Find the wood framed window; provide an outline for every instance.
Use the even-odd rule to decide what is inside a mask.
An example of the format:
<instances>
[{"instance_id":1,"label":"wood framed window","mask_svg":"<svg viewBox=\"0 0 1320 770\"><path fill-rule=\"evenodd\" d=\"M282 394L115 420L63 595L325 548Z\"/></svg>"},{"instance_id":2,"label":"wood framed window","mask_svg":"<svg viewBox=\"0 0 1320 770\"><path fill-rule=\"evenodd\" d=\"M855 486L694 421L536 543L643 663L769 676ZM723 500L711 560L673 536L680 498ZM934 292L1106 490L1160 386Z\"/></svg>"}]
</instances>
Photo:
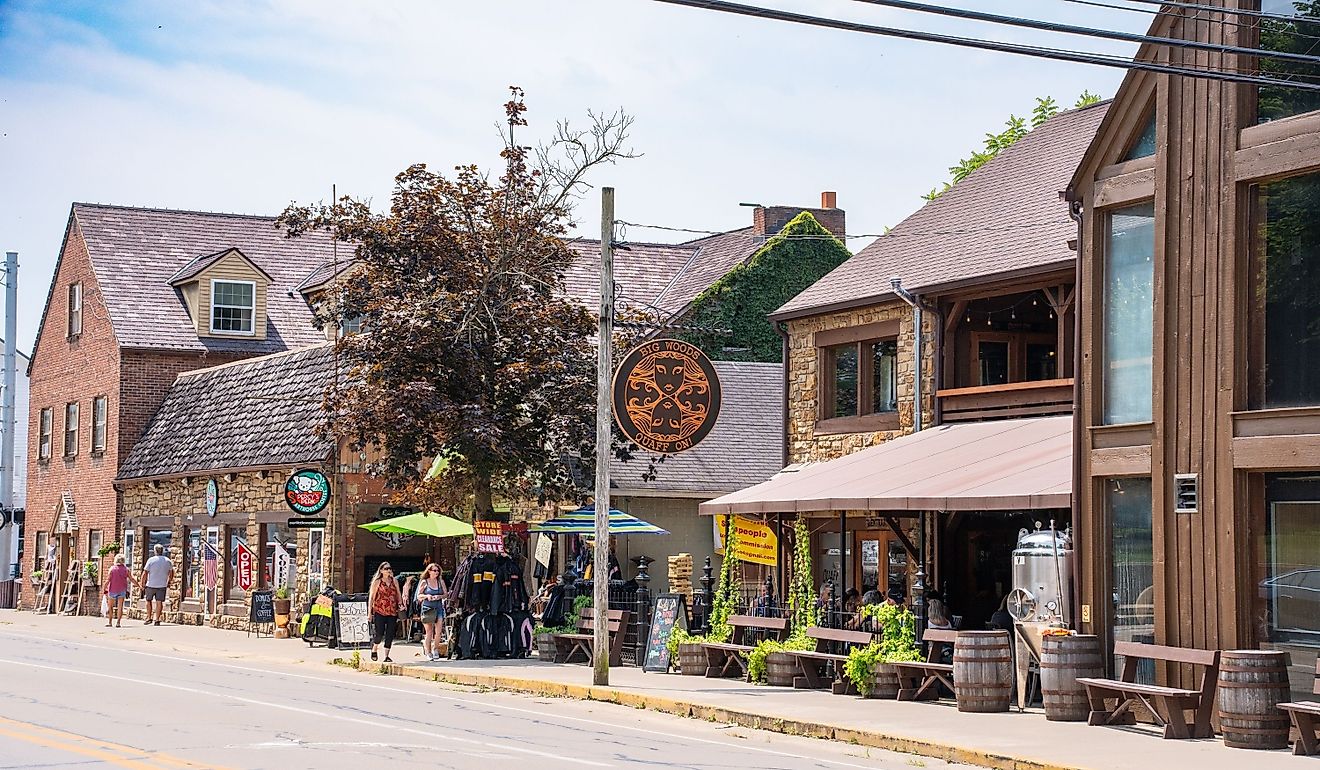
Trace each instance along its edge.
<instances>
[{"instance_id":1,"label":"wood framed window","mask_svg":"<svg viewBox=\"0 0 1320 770\"><path fill-rule=\"evenodd\" d=\"M49 407L40 410L39 417L39 427L38 460L43 461L48 461L52 455L53 409Z\"/></svg>"},{"instance_id":2,"label":"wood framed window","mask_svg":"<svg viewBox=\"0 0 1320 770\"><path fill-rule=\"evenodd\" d=\"M82 312L83 286L81 282L76 282L69 285L67 296L67 337L72 340L82 333Z\"/></svg>"},{"instance_id":3,"label":"wood framed window","mask_svg":"<svg viewBox=\"0 0 1320 770\"><path fill-rule=\"evenodd\" d=\"M1038 333L1027 334L1011 332L974 332L970 335L971 345L973 382L977 386L1003 385L1013 383L1056 379L1058 375L1057 335Z\"/></svg>"},{"instance_id":4,"label":"wood framed window","mask_svg":"<svg viewBox=\"0 0 1320 770\"><path fill-rule=\"evenodd\" d=\"M45 566L48 543L49 536L47 532L38 531L35 535L35 544L32 561L32 567L33 571L40 570L44 570Z\"/></svg>"},{"instance_id":5,"label":"wood framed window","mask_svg":"<svg viewBox=\"0 0 1320 770\"><path fill-rule=\"evenodd\" d=\"M107 425L108 397L104 396L93 397L93 417L91 451L96 452L102 452L106 450L107 436Z\"/></svg>"},{"instance_id":6,"label":"wood framed window","mask_svg":"<svg viewBox=\"0 0 1320 770\"><path fill-rule=\"evenodd\" d=\"M65 416L64 447L63 453L65 457L77 456L79 443L79 404L75 402L66 403Z\"/></svg>"},{"instance_id":7,"label":"wood framed window","mask_svg":"<svg viewBox=\"0 0 1320 770\"><path fill-rule=\"evenodd\" d=\"M855 432L898 429L897 380L897 321L823 332L816 335L818 358L818 401L817 430L823 432Z\"/></svg>"},{"instance_id":8,"label":"wood framed window","mask_svg":"<svg viewBox=\"0 0 1320 770\"><path fill-rule=\"evenodd\" d=\"M211 333L249 335L255 335L255 321L256 283L252 281L244 281L211 279L211 312L210 329Z\"/></svg>"},{"instance_id":9,"label":"wood framed window","mask_svg":"<svg viewBox=\"0 0 1320 770\"><path fill-rule=\"evenodd\" d=\"M99 529L93 529L88 531L87 558L89 560L100 558L99 552L103 545L103 531Z\"/></svg>"}]
</instances>

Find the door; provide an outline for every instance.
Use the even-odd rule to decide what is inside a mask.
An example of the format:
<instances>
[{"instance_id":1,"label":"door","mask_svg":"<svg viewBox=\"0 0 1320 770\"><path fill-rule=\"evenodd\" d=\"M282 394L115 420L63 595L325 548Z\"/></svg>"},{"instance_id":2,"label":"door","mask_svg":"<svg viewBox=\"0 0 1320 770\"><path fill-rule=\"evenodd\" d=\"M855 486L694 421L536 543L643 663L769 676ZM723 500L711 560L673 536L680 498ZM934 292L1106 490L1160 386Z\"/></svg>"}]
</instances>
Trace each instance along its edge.
<instances>
[{"instance_id":1,"label":"door","mask_svg":"<svg viewBox=\"0 0 1320 770\"><path fill-rule=\"evenodd\" d=\"M875 529L855 532L853 553L857 554L853 570L853 583L863 595L867 590L877 590L884 593L891 589L897 589L906 593L908 564L908 554L902 543L891 529Z\"/></svg>"}]
</instances>

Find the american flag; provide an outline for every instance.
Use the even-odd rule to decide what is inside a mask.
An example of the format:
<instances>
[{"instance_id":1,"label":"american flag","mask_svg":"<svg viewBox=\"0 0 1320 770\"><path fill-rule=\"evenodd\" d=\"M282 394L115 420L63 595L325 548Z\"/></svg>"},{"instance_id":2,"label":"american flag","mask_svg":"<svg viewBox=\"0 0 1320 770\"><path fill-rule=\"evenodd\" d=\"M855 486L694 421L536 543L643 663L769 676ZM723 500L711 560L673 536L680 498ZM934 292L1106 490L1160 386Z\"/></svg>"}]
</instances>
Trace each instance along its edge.
<instances>
[{"instance_id":1,"label":"american flag","mask_svg":"<svg viewBox=\"0 0 1320 770\"><path fill-rule=\"evenodd\" d=\"M204 582L208 591L215 589L217 583L218 563L219 555L217 549L208 542L203 541L203 562Z\"/></svg>"}]
</instances>

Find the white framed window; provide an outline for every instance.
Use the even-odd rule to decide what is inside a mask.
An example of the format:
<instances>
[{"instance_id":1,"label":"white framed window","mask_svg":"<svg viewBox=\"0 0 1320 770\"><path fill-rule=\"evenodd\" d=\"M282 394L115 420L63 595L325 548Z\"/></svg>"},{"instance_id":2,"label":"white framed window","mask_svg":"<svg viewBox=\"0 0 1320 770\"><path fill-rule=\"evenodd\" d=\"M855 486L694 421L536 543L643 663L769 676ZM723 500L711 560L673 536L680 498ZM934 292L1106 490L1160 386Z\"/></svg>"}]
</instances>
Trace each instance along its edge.
<instances>
[{"instance_id":1,"label":"white framed window","mask_svg":"<svg viewBox=\"0 0 1320 770\"><path fill-rule=\"evenodd\" d=\"M38 460L50 460L52 452L53 410L49 407L40 410L39 423L39 445Z\"/></svg>"},{"instance_id":2,"label":"white framed window","mask_svg":"<svg viewBox=\"0 0 1320 770\"><path fill-rule=\"evenodd\" d=\"M93 398L92 451L102 451L106 450L107 434L107 413L108 401L107 396L98 396Z\"/></svg>"},{"instance_id":3,"label":"white framed window","mask_svg":"<svg viewBox=\"0 0 1320 770\"><path fill-rule=\"evenodd\" d=\"M101 558L99 552L104 543L103 531L99 529L91 529L88 533L87 559L89 560Z\"/></svg>"},{"instance_id":4,"label":"white framed window","mask_svg":"<svg viewBox=\"0 0 1320 770\"><path fill-rule=\"evenodd\" d=\"M68 294L67 337L71 339L80 335L82 331L82 310L83 286L79 281L69 285Z\"/></svg>"},{"instance_id":5,"label":"white framed window","mask_svg":"<svg viewBox=\"0 0 1320 770\"><path fill-rule=\"evenodd\" d=\"M133 528L124 529L122 542L123 546L121 552L124 556L126 565L131 569L135 561L135 554L136 532Z\"/></svg>"},{"instance_id":6,"label":"white framed window","mask_svg":"<svg viewBox=\"0 0 1320 770\"><path fill-rule=\"evenodd\" d=\"M255 334L255 314L256 286L255 282L211 279L211 310L210 331L214 333L251 335Z\"/></svg>"},{"instance_id":7,"label":"white framed window","mask_svg":"<svg viewBox=\"0 0 1320 770\"><path fill-rule=\"evenodd\" d=\"M79 433L79 404L75 402L66 403L64 442L64 457L71 457L78 453Z\"/></svg>"}]
</instances>

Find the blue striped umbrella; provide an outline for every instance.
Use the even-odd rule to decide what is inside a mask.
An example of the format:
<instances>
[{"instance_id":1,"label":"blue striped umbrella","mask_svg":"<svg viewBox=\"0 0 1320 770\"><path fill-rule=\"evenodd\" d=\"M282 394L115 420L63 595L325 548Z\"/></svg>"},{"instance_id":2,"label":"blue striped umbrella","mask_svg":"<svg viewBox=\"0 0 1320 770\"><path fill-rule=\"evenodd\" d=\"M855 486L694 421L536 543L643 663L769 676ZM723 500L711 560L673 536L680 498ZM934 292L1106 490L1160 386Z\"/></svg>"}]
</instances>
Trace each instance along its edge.
<instances>
[{"instance_id":1,"label":"blue striped umbrella","mask_svg":"<svg viewBox=\"0 0 1320 770\"><path fill-rule=\"evenodd\" d=\"M595 508L582 508L577 510L565 513L539 524L531 526L529 531L536 532L562 534L576 534L590 536L595 533ZM609 512L609 533L615 535L640 534L652 534L667 535L668 531L641 520L623 511L612 509Z\"/></svg>"}]
</instances>

